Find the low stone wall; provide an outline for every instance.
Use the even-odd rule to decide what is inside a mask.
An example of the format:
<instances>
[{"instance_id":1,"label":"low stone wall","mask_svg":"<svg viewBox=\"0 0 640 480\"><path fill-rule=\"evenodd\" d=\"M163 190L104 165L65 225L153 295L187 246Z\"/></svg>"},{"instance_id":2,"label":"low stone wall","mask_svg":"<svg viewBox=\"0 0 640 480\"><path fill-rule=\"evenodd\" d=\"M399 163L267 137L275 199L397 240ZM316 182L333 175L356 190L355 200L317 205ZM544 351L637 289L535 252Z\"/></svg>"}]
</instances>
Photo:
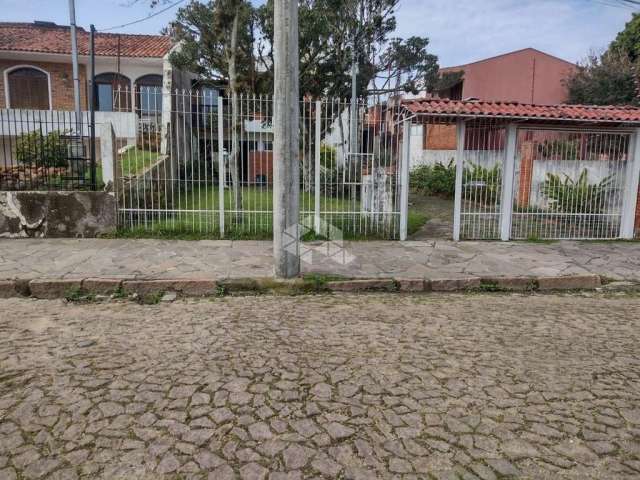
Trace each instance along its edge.
<instances>
[{"instance_id":1,"label":"low stone wall","mask_svg":"<svg viewBox=\"0 0 640 480\"><path fill-rule=\"evenodd\" d=\"M116 225L116 205L114 196L104 192L65 192L1 191L0 196L0 238L10 238L33 237L39 238L50 237L69 237L73 238L82 237L95 237L115 231Z\"/></svg>"}]
</instances>

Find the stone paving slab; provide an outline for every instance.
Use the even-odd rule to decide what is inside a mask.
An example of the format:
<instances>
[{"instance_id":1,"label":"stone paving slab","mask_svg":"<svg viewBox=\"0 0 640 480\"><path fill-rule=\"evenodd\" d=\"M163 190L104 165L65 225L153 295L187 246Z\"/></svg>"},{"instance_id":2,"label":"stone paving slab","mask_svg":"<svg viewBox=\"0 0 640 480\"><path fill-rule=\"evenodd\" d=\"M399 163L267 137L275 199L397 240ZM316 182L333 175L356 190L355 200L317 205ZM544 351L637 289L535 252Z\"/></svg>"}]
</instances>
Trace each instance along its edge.
<instances>
[{"instance_id":1,"label":"stone paving slab","mask_svg":"<svg viewBox=\"0 0 640 480\"><path fill-rule=\"evenodd\" d=\"M318 244L305 244L306 248L313 248L312 263L303 262L303 272L333 273L356 278L388 277L403 278L462 278L476 276L549 276L595 274L622 280L640 280L640 242L559 242L547 244L516 242L471 242L431 241L381 242L344 242L342 255L325 256L326 248ZM163 279L202 278L224 279L231 278L266 277L273 274L272 243L268 241L184 241L97 239L0 239L0 279L25 278L86 278L90 277ZM345 258L351 262L342 263Z\"/></svg>"},{"instance_id":2,"label":"stone paving slab","mask_svg":"<svg viewBox=\"0 0 640 480\"><path fill-rule=\"evenodd\" d=\"M640 307L638 296L498 295L397 296L378 294L361 296L265 297L233 298L144 306L125 301L83 305L44 300L14 299L0 301L0 479L14 479L316 480L552 479L632 479L640 477Z\"/></svg>"}]
</instances>

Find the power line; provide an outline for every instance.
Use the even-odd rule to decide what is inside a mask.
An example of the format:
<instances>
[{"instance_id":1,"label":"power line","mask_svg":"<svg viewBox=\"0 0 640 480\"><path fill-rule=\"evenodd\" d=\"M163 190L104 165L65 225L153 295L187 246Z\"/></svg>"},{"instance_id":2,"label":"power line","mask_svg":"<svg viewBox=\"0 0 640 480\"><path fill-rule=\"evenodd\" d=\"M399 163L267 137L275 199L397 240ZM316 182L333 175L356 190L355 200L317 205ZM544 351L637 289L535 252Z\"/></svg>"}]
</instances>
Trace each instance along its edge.
<instances>
[{"instance_id":1,"label":"power line","mask_svg":"<svg viewBox=\"0 0 640 480\"><path fill-rule=\"evenodd\" d=\"M114 26L108 28L96 30L100 32L104 32L122 28L143 22L163 13L187 0L179 0L166 7L148 16L125 24Z\"/></svg>"},{"instance_id":2,"label":"power line","mask_svg":"<svg viewBox=\"0 0 640 480\"><path fill-rule=\"evenodd\" d=\"M594 0L598 3L608 6L624 9L630 10L634 11L640 9L640 0Z\"/></svg>"}]
</instances>

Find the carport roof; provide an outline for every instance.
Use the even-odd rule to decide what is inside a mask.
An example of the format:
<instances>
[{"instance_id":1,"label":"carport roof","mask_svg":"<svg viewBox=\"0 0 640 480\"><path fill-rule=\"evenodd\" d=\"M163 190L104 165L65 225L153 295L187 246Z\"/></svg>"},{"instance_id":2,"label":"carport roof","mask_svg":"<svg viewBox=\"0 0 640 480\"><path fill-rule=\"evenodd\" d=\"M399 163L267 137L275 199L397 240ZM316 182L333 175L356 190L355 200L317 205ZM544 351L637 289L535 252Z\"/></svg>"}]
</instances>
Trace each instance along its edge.
<instances>
[{"instance_id":1,"label":"carport roof","mask_svg":"<svg viewBox=\"0 0 640 480\"><path fill-rule=\"evenodd\" d=\"M515 102L465 101L423 98L407 100L402 102L407 111L417 116L432 116L468 118L495 118L519 120L538 120L545 123L579 122L588 123L613 123L629 125L634 124L640 125L640 108L628 106L604 106L559 104L555 105L546 105L526 104Z\"/></svg>"}]
</instances>

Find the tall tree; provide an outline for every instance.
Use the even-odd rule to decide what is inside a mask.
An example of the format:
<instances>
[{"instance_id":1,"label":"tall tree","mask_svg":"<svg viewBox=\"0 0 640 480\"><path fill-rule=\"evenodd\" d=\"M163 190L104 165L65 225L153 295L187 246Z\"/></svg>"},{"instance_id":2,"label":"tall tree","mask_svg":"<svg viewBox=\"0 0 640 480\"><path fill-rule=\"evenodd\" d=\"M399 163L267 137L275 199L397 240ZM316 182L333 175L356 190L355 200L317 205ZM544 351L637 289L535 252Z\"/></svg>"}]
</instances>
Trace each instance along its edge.
<instances>
[{"instance_id":1,"label":"tall tree","mask_svg":"<svg viewBox=\"0 0 640 480\"><path fill-rule=\"evenodd\" d=\"M206 78L228 81L231 100L231 137L230 168L234 192L233 201L235 211L242 210L242 200L240 184L240 121L238 117L238 95L241 89L251 89L255 88L254 39L255 17L253 8L249 0L212 0L208 2L192 1L186 6L178 10L175 21L170 25L170 31L176 40L182 42L182 48L172 54L170 60L174 65L199 74Z\"/></svg>"},{"instance_id":2,"label":"tall tree","mask_svg":"<svg viewBox=\"0 0 640 480\"><path fill-rule=\"evenodd\" d=\"M627 56L614 52L606 52L599 56L592 53L586 60L566 82L569 93L569 103L576 104L615 105L639 105L637 90L637 74L636 66Z\"/></svg>"},{"instance_id":3,"label":"tall tree","mask_svg":"<svg viewBox=\"0 0 640 480\"><path fill-rule=\"evenodd\" d=\"M614 105L625 104L636 105L640 104L638 96L638 78L640 58L640 14L633 14L632 18L625 27L610 44L607 50L600 55L591 53L566 82L569 93L569 103L575 103L605 105Z\"/></svg>"},{"instance_id":4,"label":"tall tree","mask_svg":"<svg viewBox=\"0 0 640 480\"><path fill-rule=\"evenodd\" d=\"M399 0L299 0L300 46L300 93L316 96L328 95L346 97L351 90L351 66L355 59L359 68L358 95L406 92L415 92L429 85L437 75L438 67L437 58L427 52L428 39L424 37L412 37L408 39L389 38L396 28L395 15ZM261 51L260 60L264 69L268 70L273 63L269 47L273 39L273 0L269 0L259 10L260 25L264 35L266 48Z\"/></svg>"},{"instance_id":5,"label":"tall tree","mask_svg":"<svg viewBox=\"0 0 640 480\"><path fill-rule=\"evenodd\" d=\"M626 57L632 62L636 62L640 56L640 14L634 12L630 21L625 24L625 28L617 35L615 40L610 45L608 51L610 53L616 53Z\"/></svg>"}]
</instances>

